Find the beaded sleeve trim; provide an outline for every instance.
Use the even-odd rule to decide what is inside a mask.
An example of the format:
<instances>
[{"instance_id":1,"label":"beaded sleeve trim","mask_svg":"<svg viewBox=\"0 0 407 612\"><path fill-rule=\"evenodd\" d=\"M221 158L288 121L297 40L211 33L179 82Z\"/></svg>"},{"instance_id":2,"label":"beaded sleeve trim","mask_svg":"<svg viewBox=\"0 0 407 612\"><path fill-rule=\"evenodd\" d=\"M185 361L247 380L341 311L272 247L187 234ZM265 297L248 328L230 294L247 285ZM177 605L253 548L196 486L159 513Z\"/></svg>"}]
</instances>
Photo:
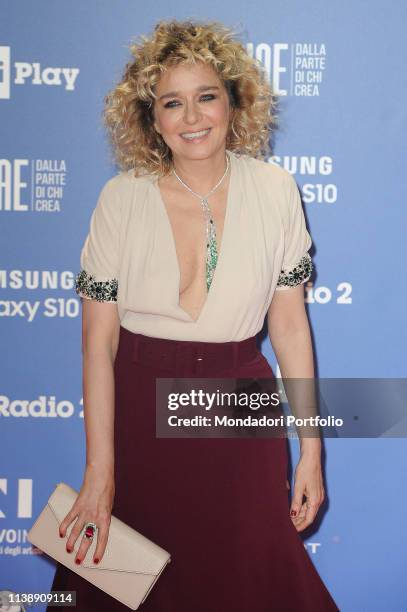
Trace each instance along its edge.
<instances>
[{"instance_id":1,"label":"beaded sleeve trim","mask_svg":"<svg viewBox=\"0 0 407 612\"><path fill-rule=\"evenodd\" d=\"M294 287L300 284L309 277L313 269L313 264L310 256L307 252L291 270L287 272L281 271L278 279L277 286L278 287L284 286L289 287Z\"/></svg>"},{"instance_id":2,"label":"beaded sleeve trim","mask_svg":"<svg viewBox=\"0 0 407 612\"><path fill-rule=\"evenodd\" d=\"M94 299L100 302L117 302L118 282L116 278L105 281L96 281L94 276L82 269L75 277L75 289L78 294L91 299Z\"/></svg>"}]
</instances>

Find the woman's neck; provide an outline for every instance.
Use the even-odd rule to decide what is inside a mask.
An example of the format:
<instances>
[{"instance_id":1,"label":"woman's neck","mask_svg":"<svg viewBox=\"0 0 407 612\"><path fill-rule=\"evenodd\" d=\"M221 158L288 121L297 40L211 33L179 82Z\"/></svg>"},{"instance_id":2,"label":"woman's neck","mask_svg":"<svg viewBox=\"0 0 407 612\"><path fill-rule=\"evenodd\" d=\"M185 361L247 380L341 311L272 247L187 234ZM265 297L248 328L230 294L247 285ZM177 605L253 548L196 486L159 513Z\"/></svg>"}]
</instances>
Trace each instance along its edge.
<instances>
[{"instance_id":1,"label":"woman's neck","mask_svg":"<svg viewBox=\"0 0 407 612\"><path fill-rule=\"evenodd\" d=\"M192 159L184 157L174 156L173 161L173 166L179 177L194 191L201 194L205 194L213 188L216 183L220 180L226 169L226 153L224 147L211 156L205 159Z\"/></svg>"}]
</instances>

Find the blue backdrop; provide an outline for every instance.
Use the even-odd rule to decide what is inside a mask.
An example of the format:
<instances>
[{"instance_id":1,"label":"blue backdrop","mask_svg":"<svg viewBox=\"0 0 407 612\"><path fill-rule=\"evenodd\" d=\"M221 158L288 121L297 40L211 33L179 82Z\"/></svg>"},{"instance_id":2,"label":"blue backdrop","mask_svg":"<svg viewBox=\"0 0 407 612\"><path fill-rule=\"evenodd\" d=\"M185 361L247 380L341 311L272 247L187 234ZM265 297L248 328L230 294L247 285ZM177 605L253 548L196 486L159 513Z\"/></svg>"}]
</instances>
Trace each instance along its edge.
<instances>
[{"instance_id":1,"label":"blue backdrop","mask_svg":"<svg viewBox=\"0 0 407 612\"><path fill-rule=\"evenodd\" d=\"M150 32L158 19L194 17L216 19L241 30L247 49L264 62L280 99L280 127L275 136L275 160L292 172L302 190L305 214L314 245L315 278L307 286L307 300L319 377L406 377L405 275L406 189L406 108L405 33L407 4L401 0L343 0L339 2L286 0L162 1L147 3L125 0L50 1L2 0L0 8L0 208L1 228L0 305L2 352L0 400L1 451L0 482L0 591L39 592L49 590L55 567L46 557L34 553L25 535L57 482L64 480L79 489L86 455L81 408L81 344L80 303L73 289L74 275L79 269L79 255L101 185L115 172L101 120L104 94L118 81L129 55L128 45L139 33ZM347 611L407 610L407 594L404 586L406 535L404 522L406 462L404 438L327 439L325 468L328 503L304 545L340 608ZM279 369L266 336L261 347L277 373ZM298 457L298 442L291 440L293 469Z\"/></svg>"}]
</instances>

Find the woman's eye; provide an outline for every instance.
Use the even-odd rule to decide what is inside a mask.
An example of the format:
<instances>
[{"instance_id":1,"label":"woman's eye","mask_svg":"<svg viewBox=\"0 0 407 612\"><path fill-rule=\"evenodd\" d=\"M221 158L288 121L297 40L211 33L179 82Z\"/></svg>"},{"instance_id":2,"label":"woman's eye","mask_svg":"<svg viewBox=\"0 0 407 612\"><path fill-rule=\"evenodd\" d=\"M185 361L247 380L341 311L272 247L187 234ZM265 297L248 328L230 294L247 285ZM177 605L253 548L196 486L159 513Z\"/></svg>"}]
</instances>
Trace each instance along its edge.
<instances>
[{"instance_id":1,"label":"woman's eye","mask_svg":"<svg viewBox=\"0 0 407 612\"><path fill-rule=\"evenodd\" d=\"M177 101L176 100L172 100L168 102L163 106L166 108L173 108L173 105L177 104Z\"/></svg>"},{"instance_id":2,"label":"woman's eye","mask_svg":"<svg viewBox=\"0 0 407 612\"><path fill-rule=\"evenodd\" d=\"M200 101L209 101L214 99L217 97L213 94L205 94L200 97ZM171 100L165 104L164 107L167 108L174 108L177 104L178 106L179 102L175 100Z\"/></svg>"}]
</instances>

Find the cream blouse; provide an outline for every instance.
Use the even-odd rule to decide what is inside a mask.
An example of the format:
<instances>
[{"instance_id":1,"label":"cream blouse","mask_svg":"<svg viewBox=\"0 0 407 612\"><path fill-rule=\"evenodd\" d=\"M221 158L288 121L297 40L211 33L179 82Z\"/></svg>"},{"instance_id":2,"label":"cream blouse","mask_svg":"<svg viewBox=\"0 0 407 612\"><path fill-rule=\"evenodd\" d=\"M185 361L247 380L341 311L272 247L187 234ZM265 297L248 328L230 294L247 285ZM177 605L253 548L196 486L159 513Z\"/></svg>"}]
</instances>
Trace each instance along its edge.
<instances>
[{"instance_id":1,"label":"cream blouse","mask_svg":"<svg viewBox=\"0 0 407 612\"><path fill-rule=\"evenodd\" d=\"M116 302L121 325L131 331L154 337L181 340L217 342L241 341L260 332L275 290L286 290L309 280L313 267L309 252L312 242L306 227L299 191L292 176L282 167L229 151L231 162L227 204L222 239L216 268L206 300L196 321L179 305L180 272L171 224L154 175L134 176L131 170L116 175L105 183L91 217L90 228L81 252L80 271L76 276L76 293L82 297L103 302Z\"/></svg>"}]
</instances>

